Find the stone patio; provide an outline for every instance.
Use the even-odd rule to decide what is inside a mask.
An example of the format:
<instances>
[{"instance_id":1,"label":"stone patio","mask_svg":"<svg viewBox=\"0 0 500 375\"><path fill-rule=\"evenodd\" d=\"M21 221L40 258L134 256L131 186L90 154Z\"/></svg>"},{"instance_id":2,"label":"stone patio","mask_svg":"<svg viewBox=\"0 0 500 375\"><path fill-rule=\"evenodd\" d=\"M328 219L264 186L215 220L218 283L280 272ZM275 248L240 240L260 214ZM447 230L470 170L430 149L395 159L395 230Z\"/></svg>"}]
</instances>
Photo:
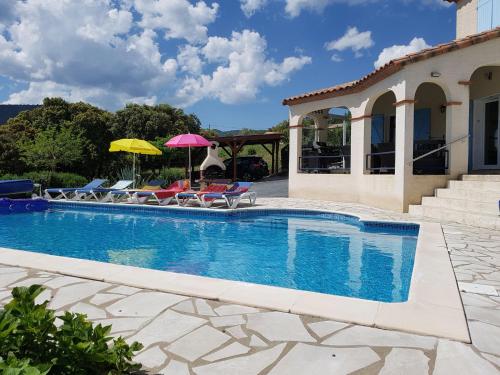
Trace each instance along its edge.
<instances>
[{"instance_id":1,"label":"stone patio","mask_svg":"<svg viewBox=\"0 0 500 375\"><path fill-rule=\"evenodd\" d=\"M0 266L0 306L10 300L10 289L19 285L43 284L47 289L38 299L50 299L50 307L59 311L68 310L85 313L93 322L113 325L113 334L142 342L146 348L136 357L151 374L365 374L500 374L500 233L451 223L441 223L461 292L472 339L472 345L437 338L384 330L332 321L159 292L17 267ZM259 205L266 207L303 208L342 211L389 220L411 220L411 216L350 204L342 204L292 199L269 198L259 200Z\"/></svg>"}]
</instances>

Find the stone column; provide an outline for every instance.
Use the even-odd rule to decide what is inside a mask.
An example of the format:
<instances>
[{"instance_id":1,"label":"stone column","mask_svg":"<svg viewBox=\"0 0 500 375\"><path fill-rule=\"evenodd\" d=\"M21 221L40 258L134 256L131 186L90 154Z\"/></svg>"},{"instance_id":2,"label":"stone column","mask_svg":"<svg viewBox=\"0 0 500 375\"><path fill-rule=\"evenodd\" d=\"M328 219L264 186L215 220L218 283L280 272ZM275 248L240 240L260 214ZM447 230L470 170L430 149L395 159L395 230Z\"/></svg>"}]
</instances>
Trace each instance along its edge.
<instances>
[{"instance_id":1,"label":"stone column","mask_svg":"<svg viewBox=\"0 0 500 375\"><path fill-rule=\"evenodd\" d=\"M452 91L452 100L448 101L446 116L446 143L452 142L469 134L469 86L459 85L457 83L457 87ZM449 153L448 173L451 179L456 179L459 175L468 173L469 155L469 142L472 142L471 138L466 138L463 140L452 144L448 147Z\"/></svg>"},{"instance_id":2,"label":"stone column","mask_svg":"<svg viewBox=\"0 0 500 375\"><path fill-rule=\"evenodd\" d=\"M396 186L400 202L400 209L406 213L408 209L408 203L406 197L406 190L413 174L413 147L414 115L414 100L404 100L396 104L396 122L395 149L396 153L395 158L395 170Z\"/></svg>"},{"instance_id":3,"label":"stone column","mask_svg":"<svg viewBox=\"0 0 500 375\"><path fill-rule=\"evenodd\" d=\"M297 174L298 170L298 160L301 155L302 149L302 138L301 117L299 116L290 115L289 126L290 127L289 132L289 176Z\"/></svg>"},{"instance_id":4,"label":"stone column","mask_svg":"<svg viewBox=\"0 0 500 375\"><path fill-rule=\"evenodd\" d=\"M371 117L359 117L357 118L353 116L354 121L351 121L351 174L354 175L361 176L366 173L366 164L365 162L366 154L370 153L371 147Z\"/></svg>"}]
</instances>

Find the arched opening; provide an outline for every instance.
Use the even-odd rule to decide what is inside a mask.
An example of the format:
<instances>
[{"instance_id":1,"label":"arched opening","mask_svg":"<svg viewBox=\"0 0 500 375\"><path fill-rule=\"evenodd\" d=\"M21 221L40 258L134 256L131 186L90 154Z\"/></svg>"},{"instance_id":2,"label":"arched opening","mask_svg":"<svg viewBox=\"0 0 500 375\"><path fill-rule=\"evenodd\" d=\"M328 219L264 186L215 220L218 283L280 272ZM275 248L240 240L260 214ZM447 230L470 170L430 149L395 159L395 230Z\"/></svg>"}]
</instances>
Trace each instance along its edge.
<instances>
[{"instance_id":1,"label":"arched opening","mask_svg":"<svg viewBox=\"0 0 500 375\"><path fill-rule=\"evenodd\" d=\"M302 151L299 163L299 172L329 174L350 173L351 163L351 152L350 142L351 136L351 115L349 109L342 107L326 110L316 111L306 116L302 122Z\"/></svg>"},{"instance_id":2,"label":"arched opening","mask_svg":"<svg viewBox=\"0 0 500 375\"><path fill-rule=\"evenodd\" d=\"M394 174L395 170L395 147L396 125L396 109L394 105L396 98L395 94L391 90L378 98L373 105L371 119L371 153L367 155L366 162L366 169L369 173L376 174Z\"/></svg>"},{"instance_id":3,"label":"arched opening","mask_svg":"<svg viewBox=\"0 0 500 375\"><path fill-rule=\"evenodd\" d=\"M415 94L414 117L414 147L413 156L415 160L413 164L413 173L420 175L445 174L448 166L448 150L442 148L446 143L446 121L447 101L446 96L442 88L438 85L434 83L425 82L418 87Z\"/></svg>"},{"instance_id":4,"label":"arched opening","mask_svg":"<svg viewBox=\"0 0 500 375\"><path fill-rule=\"evenodd\" d=\"M478 69L472 74L470 81L470 108L472 121L470 125L471 130L470 151L470 155L472 158L472 170L500 170L500 66L486 66Z\"/></svg>"}]
</instances>

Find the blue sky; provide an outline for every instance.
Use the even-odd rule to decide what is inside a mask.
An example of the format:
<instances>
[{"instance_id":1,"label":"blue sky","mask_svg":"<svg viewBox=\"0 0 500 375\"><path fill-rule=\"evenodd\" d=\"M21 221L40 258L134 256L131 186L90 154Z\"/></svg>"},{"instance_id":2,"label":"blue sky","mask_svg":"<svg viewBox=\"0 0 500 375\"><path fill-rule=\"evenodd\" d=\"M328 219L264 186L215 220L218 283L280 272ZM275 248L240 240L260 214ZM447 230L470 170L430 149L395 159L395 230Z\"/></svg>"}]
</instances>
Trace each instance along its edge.
<instances>
[{"instance_id":1,"label":"blue sky","mask_svg":"<svg viewBox=\"0 0 500 375\"><path fill-rule=\"evenodd\" d=\"M165 102L179 106L199 116L204 126L227 130L245 127L263 129L287 118L287 108L281 105L281 100L288 96L356 79L395 57L453 39L455 28L455 8L440 0L221 0L216 2L185 0L88 0L84 2L62 2L58 0L0 1L0 103L39 103L44 96L61 96L71 101L84 100L113 111L128 102L155 104Z\"/></svg>"}]
</instances>

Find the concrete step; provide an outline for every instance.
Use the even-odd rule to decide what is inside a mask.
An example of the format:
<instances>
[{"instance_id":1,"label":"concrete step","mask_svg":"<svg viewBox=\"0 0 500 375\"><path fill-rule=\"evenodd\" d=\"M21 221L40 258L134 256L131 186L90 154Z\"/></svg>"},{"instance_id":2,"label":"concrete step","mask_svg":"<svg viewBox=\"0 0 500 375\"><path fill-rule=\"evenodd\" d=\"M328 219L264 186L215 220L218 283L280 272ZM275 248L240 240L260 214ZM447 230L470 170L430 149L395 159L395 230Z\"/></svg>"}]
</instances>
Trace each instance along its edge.
<instances>
[{"instance_id":1,"label":"concrete step","mask_svg":"<svg viewBox=\"0 0 500 375\"><path fill-rule=\"evenodd\" d=\"M478 190L496 192L500 193L500 181L475 181L477 180L469 181L463 181L450 180L448 183L448 188L453 189L459 189L468 190L466 189Z\"/></svg>"},{"instance_id":2,"label":"concrete step","mask_svg":"<svg viewBox=\"0 0 500 375\"><path fill-rule=\"evenodd\" d=\"M500 182L500 174L494 175L484 175L474 174L472 175L463 175L462 178L463 181L487 181Z\"/></svg>"},{"instance_id":3,"label":"concrete step","mask_svg":"<svg viewBox=\"0 0 500 375\"><path fill-rule=\"evenodd\" d=\"M448 209L452 209L458 211L464 211L472 213L484 213L493 215L498 213L498 199L493 202L485 202L463 199L456 199L437 197L422 197L422 206L427 207L439 207Z\"/></svg>"},{"instance_id":4,"label":"concrete step","mask_svg":"<svg viewBox=\"0 0 500 375\"><path fill-rule=\"evenodd\" d=\"M500 198L500 194L497 192L485 191L477 189L455 189L439 188L435 190L436 197L440 198L451 199L457 199L494 204L495 202L497 205Z\"/></svg>"},{"instance_id":5,"label":"concrete step","mask_svg":"<svg viewBox=\"0 0 500 375\"><path fill-rule=\"evenodd\" d=\"M414 216L425 217L439 220L440 221L447 221L456 222L472 226L489 229L500 230L500 216L496 215L481 213L482 214L455 210L441 207L419 206L411 205L409 209L409 213Z\"/></svg>"}]
</instances>

